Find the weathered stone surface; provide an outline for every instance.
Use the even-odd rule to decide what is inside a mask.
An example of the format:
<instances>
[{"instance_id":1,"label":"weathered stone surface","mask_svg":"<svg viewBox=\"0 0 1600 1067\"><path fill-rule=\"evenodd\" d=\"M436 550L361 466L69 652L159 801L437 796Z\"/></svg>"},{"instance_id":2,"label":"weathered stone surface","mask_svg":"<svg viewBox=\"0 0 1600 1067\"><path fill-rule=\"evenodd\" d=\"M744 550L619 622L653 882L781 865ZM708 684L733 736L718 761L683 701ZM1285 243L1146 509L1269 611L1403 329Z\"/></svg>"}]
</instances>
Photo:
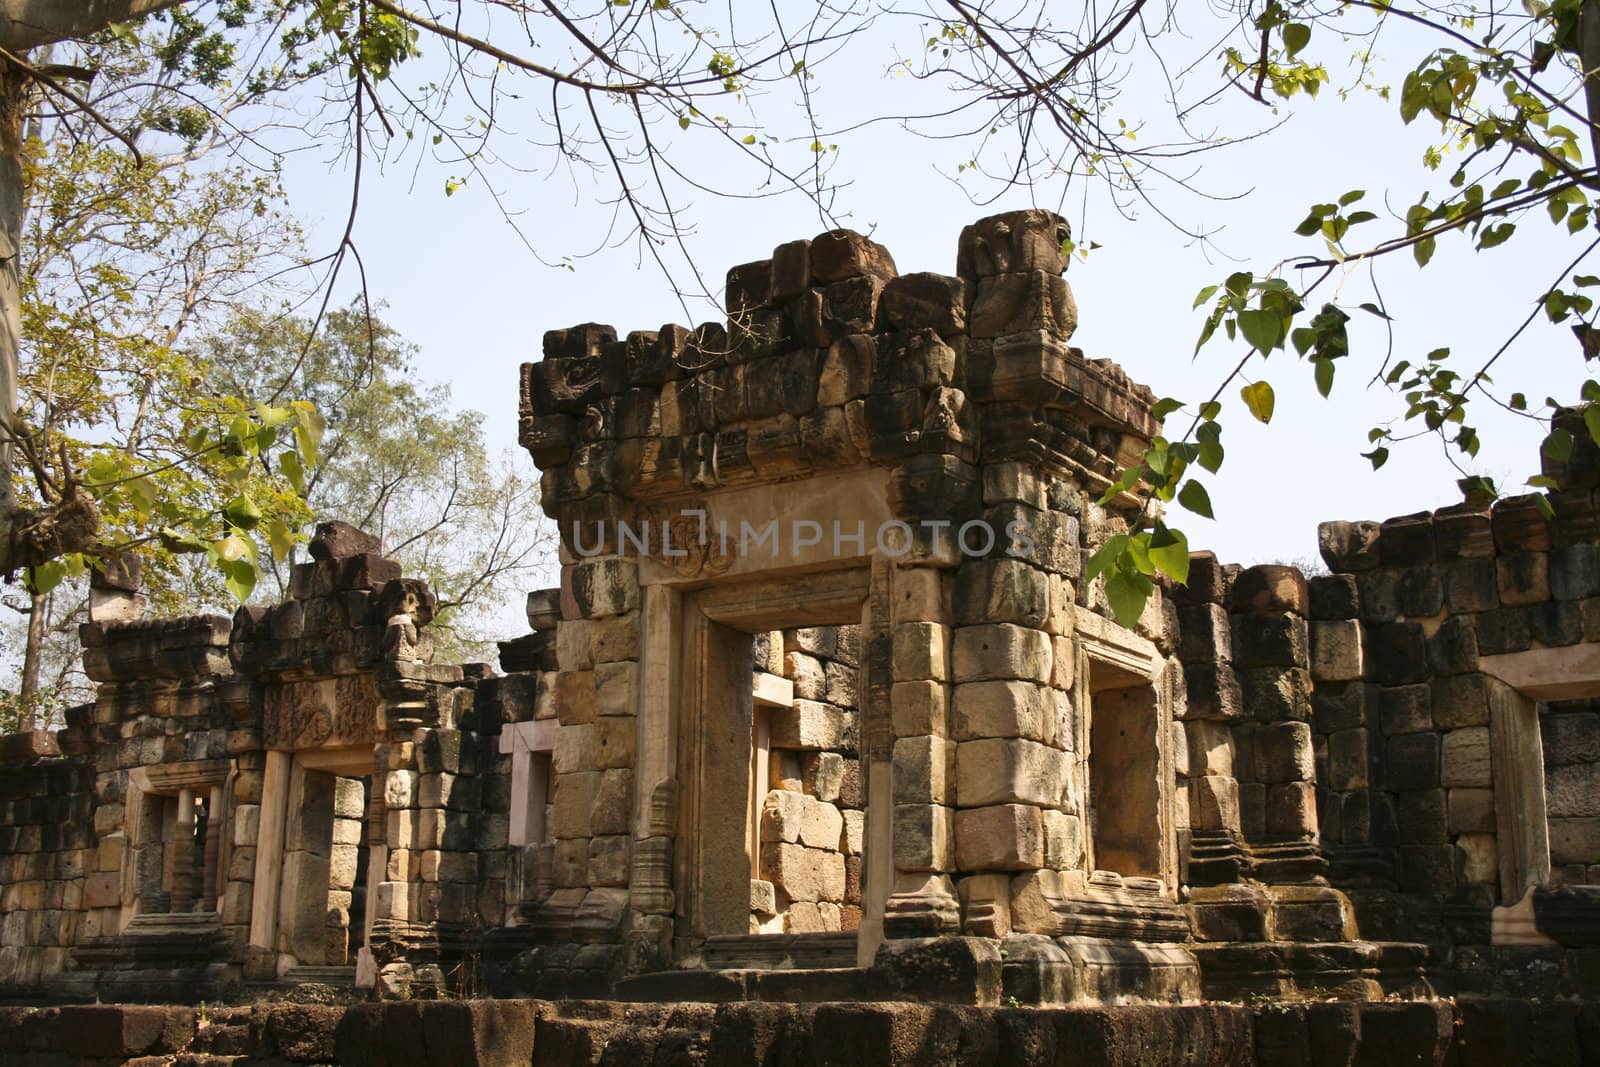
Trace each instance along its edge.
<instances>
[{"instance_id":1,"label":"weathered stone surface","mask_svg":"<svg viewBox=\"0 0 1600 1067\"><path fill-rule=\"evenodd\" d=\"M1488 787L1492 785L1489 729L1485 727L1468 727L1452 730L1442 736L1441 782L1448 787Z\"/></svg>"},{"instance_id":2,"label":"weathered stone surface","mask_svg":"<svg viewBox=\"0 0 1600 1067\"><path fill-rule=\"evenodd\" d=\"M954 809L940 805L896 805L894 812L894 861L896 869L902 871L947 871L953 869L955 860Z\"/></svg>"},{"instance_id":3,"label":"weathered stone surface","mask_svg":"<svg viewBox=\"0 0 1600 1067\"><path fill-rule=\"evenodd\" d=\"M1358 620L1353 618L1336 621L1315 621L1310 624L1311 670L1315 681L1353 681L1361 679L1364 673L1364 661L1362 640L1363 630Z\"/></svg>"},{"instance_id":4,"label":"weathered stone surface","mask_svg":"<svg viewBox=\"0 0 1600 1067\"><path fill-rule=\"evenodd\" d=\"M1035 683L1011 680L960 683L953 690L952 737L962 741L990 737L1018 737L1048 743L1055 735L1055 707L1050 688Z\"/></svg>"},{"instance_id":5,"label":"weathered stone surface","mask_svg":"<svg viewBox=\"0 0 1600 1067\"><path fill-rule=\"evenodd\" d=\"M922 736L897 739L894 744L894 797L897 804L935 803L944 804L949 802L949 792L955 779L956 742L939 737Z\"/></svg>"},{"instance_id":6,"label":"weathered stone surface","mask_svg":"<svg viewBox=\"0 0 1600 1067\"><path fill-rule=\"evenodd\" d=\"M797 844L776 842L763 844L761 854L761 868L763 876L772 882L778 890L793 901L841 901L845 890L844 857L836 852L807 848Z\"/></svg>"},{"instance_id":7,"label":"weathered stone surface","mask_svg":"<svg viewBox=\"0 0 1600 1067\"><path fill-rule=\"evenodd\" d=\"M1378 524L1373 522L1323 522L1318 529L1319 550L1330 570L1337 574L1345 574L1369 571L1378 566L1379 560L1378 540L1379 534Z\"/></svg>"},{"instance_id":8,"label":"weathered stone surface","mask_svg":"<svg viewBox=\"0 0 1600 1067\"><path fill-rule=\"evenodd\" d=\"M813 239L809 248L812 285L826 285L860 276L869 276L886 282L898 276L894 261L886 248L853 231L841 229L826 232Z\"/></svg>"},{"instance_id":9,"label":"weathered stone surface","mask_svg":"<svg viewBox=\"0 0 1600 1067\"><path fill-rule=\"evenodd\" d=\"M1304 616L1309 613L1309 593L1305 576L1297 569L1287 565L1263 564L1243 569L1232 584L1230 595L1230 609L1236 613L1292 613Z\"/></svg>"},{"instance_id":10,"label":"weathered stone surface","mask_svg":"<svg viewBox=\"0 0 1600 1067\"><path fill-rule=\"evenodd\" d=\"M1047 682L1051 679L1054 653L1050 635L1041 630L1004 623L962 627L955 631L953 657L955 682L968 682L995 679L1014 679Z\"/></svg>"},{"instance_id":11,"label":"weathered stone surface","mask_svg":"<svg viewBox=\"0 0 1600 1067\"><path fill-rule=\"evenodd\" d=\"M960 869L968 871L1036 869L1043 866L1045 858L1044 828L1040 808L1031 805L1004 804L993 806L958 810L954 818L957 862Z\"/></svg>"},{"instance_id":12,"label":"weathered stone surface","mask_svg":"<svg viewBox=\"0 0 1600 1067\"><path fill-rule=\"evenodd\" d=\"M1048 746L1021 739L987 739L962 742L957 746L957 803L963 808L1016 802L1056 807L1061 801L1067 765L1067 754Z\"/></svg>"}]
</instances>

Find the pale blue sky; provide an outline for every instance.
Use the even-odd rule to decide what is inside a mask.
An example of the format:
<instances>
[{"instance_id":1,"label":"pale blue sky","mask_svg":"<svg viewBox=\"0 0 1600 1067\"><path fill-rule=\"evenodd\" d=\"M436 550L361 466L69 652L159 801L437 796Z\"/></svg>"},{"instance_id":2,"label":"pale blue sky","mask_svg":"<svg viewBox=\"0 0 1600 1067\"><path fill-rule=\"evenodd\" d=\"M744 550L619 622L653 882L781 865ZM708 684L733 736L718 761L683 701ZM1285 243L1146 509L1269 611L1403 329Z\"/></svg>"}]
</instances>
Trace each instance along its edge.
<instances>
[{"instance_id":1,"label":"pale blue sky","mask_svg":"<svg viewBox=\"0 0 1600 1067\"><path fill-rule=\"evenodd\" d=\"M1268 137L1204 156L1198 180L1213 191L1241 197L1210 203L1169 186L1155 190L1163 206L1186 225L1221 228L1216 244L1236 262L1193 244L1143 206L1128 221L1097 196L1074 192L1064 210L1079 233L1103 246L1068 272L1082 315L1075 341L1091 357L1114 359L1160 394L1196 401L1208 396L1243 350L1215 343L1191 361L1203 313L1189 310L1196 291L1238 268L1265 270L1284 254L1317 249L1291 232L1310 204L1364 187L1373 211L1403 213L1419 188L1421 147L1438 128L1401 127L1395 107L1363 94L1343 103L1329 91ZM502 219L478 180L447 198L442 187L458 169L407 158L368 178L356 231L372 293L388 304L387 319L420 347L421 374L451 384L457 404L486 412L490 444L515 447L517 364L538 357L543 331L590 320L646 330L685 317L667 281L632 241L579 262L573 271L541 264ZM1368 382L1384 342L1376 319L1352 323L1357 356L1341 365L1331 401L1316 396L1309 367L1280 352L1266 369L1279 397L1272 427L1253 424L1230 389L1222 474L1206 478L1218 519L1181 515L1192 545L1242 563L1314 557L1318 520L1386 517L1458 501L1455 472L1428 440L1398 449L1376 475L1362 457L1368 428L1403 411L1399 398ZM1522 220L1527 234L1488 254L1469 255L1464 240L1443 240L1434 265L1421 272L1407 260L1382 264L1385 298L1396 314L1396 355L1414 359L1433 347L1450 344L1465 376L1498 347L1581 244L1550 224L1541 211ZM961 226L985 214L1029 205L1030 193L1015 189L990 206L977 206L948 176L966 153L957 143L920 140L887 126L829 138L839 146L836 176L849 179L838 214L891 249L901 271L953 271ZM828 228L800 197L730 201L695 195L690 251L717 286L727 266L768 256L774 245ZM610 222L609 189L556 176L499 170L494 179L540 251L551 258L594 247ZM1539 400L1548 392L1570 402L1587 372L1568 329L1541 319L1498 364L1498 378ZM349 177L346 165L302 153L286 171L291 205L309 223L313 250L328 246L343 227ZM1495 418L1481 401L1477 415L1485 446L1476 467L1513 492L1537 467L1538 427L1519 419ZM875 107L893 106L897 94L927 91L885 76L880 53L841 64L823 106L841 125L869 97ZM1217 107L1213 121L1270 123L1269 111L1236 95ZM710 152L712 134L669 129L670 152ZM1031 193L1040 206L1057 207L1061 185L1048 183ZM1348 281L1342 299L1367 300L1364 270ZM1409 55L1399 38L1389 39L1395 55ZM1347 76L1329 59L1335 84Z\"/></svg>"}]
</instances>

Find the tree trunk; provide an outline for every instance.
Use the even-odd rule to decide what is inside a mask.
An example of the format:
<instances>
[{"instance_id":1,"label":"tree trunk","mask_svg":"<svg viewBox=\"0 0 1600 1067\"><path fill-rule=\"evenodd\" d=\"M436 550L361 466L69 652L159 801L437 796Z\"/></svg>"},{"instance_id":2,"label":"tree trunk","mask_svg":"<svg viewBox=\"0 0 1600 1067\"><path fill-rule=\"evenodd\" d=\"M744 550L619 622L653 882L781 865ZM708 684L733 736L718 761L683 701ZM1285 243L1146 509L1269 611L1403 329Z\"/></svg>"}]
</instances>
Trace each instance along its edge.
<instances>
[{"instance_id":1,"label":"tree trunk","mask_svg":"<svg viewBox=\"0 0 1600 1067\"><path fill-rule=\"evenodd\" d=\"M25 650L21 673L19 694L23 699L22 716L17 728L21 731L31 730L37 727L36 713L29 698L38 693L43 644L47 629L49 610L49 596L36 594L31 596L31 605Z\"/></svg>"},{"instance_id":2,"label":"tree trunk","mask_svg":"<svg viewBox=\"0 0 1600 1067\"><path fill-rule=\"evenodd\" d=\"M1587 113L1589 120L1591 149L1593 154L1590 162L1591 166L1600 164L1600 0L1584 0L1580 15L1580 59L1583 71Z\"/></svg>"},{"instance_id":3,"label":"tree trunk","mask_svg":"<svg viewBox=\"0 0 1600 1067\"><path fill-rule=\"evenodd\" d=\"M12 486L14 465L22 427L17 417L21 324L19 251L26 203L23 130L32 90L31 79L23 68L0 56L0 576L8 579L19 568L33 566L67 553L85 549L94 542L98 519L91 498L68 489L63 499L48 500L42 509L19 508Z\"/></svg>"}]
</instances>

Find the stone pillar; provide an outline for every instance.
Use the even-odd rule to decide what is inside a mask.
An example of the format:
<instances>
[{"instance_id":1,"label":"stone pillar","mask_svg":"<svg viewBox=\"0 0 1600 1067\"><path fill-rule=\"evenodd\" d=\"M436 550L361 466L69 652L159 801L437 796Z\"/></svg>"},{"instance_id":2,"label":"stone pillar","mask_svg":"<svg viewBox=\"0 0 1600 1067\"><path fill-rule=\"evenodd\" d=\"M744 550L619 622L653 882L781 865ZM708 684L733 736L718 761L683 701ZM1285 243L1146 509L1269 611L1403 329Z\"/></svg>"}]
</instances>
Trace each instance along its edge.
<instances>
[{"instance_id":1,"label":"stone pillar","mask_svg":"<svg viewBox=\"0 0 1600 1067\"><path fill-rule=\"evenodd\" d=\"M950 739L947 718L951 672L951 630L948 611L948 581L945 570L936 566L879 564L874 567L874 608L880 600L879 586L888 582L888 612L873 619L867 640L866 729L869 798L866 855L870 872L887 872L881 853L887 849L892 857L893 880L884 904L883 931L886 936L925 936L959 930L959 908L955 888L955 797L956 744ZM875 904L881 891L869 876L867 889ZM880 712L887 689L888 717Z\"/></svg>"},{"instance_id":2,"label":"stone pillar","mask_svg":"<svg viewBox=\"0 0 1600 1067\"><path fill-rule=\"evenodd\" d=\"M1238 772L1241 785L1241 824L1252 851L1254 871L1264 882L1320 881L1326 869L1318 836L1311 698L1310 645L1308 622L1309 593L1304 576L1290 566L1262 565L1242 570L1231 589L1233 659L1241 687L1246 718L1232 725L1236 751L1246 757Z\"/></svg>"},{"instance_id":3,"label":"stone pillar","mask_svg":"<svg viewBox=\"0 0 1600 1067\"><path fill-rule=\"evenodd\" d=\"M279 892L281 882L292 757L290 753L274 750L267 752L261 791L261 801L256 839L256 860L251 919L250 945L270 958L275 958ZM236 817L241 822L247 819L242 805ZM272 966L267 977L275 977L275 959ZM243 844L236 835L236 843Z\"/></svg>"},{"instance_id":4,"label":"stone pillar","mask_svg":"<svg viewBox=\"0 0 1600 1067\"><path fill-rule=\"evenodd\" d=\"M186 787L179 790L175 812L170 870L172 882L170 911L174 914L192 912L195 903L194 882L195 825L194 790Z\"/></svg>"}]
</instances>

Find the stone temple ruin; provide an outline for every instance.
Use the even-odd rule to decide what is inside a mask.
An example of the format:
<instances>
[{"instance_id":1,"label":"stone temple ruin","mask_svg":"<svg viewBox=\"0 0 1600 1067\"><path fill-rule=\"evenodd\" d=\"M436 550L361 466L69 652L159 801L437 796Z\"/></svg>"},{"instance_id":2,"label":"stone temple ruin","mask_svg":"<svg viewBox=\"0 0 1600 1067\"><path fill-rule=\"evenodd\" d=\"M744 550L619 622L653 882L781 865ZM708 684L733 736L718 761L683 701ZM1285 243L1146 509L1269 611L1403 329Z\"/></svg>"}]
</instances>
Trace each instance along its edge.
<instances>
[{"instance_id":1,"label":"stone temple ruin","mask_svg":"<svg viewBox=\"0 0 1600 1067\"><path fill-rule=\"evenodd\" d=\"M592 324L545 334L543 360L521 368L521 441L543 472L543 506L561 530L561 587L529 596L530 634L502 644L500 668L433 663L430 594L357 529L321 527L284 603L220 617L144 620L134 573L97 575L84 663L100 690L58 733L4 737L0 796L0 989L13 1000L181 1002L315 981L405 999L473 995L630 1001L933 1002L979 1005L1430 1000L1438 996L1592 997L1600 942L1600 452L1587 443L1557 468L1553 521L1526 499L1320 528L1326 577L1194 555L1188 586L1160 588L1134 629L1118 626L1083 561L1148 506L1131 494L1095 503L1159 429L1151 391L1069 345L1078 313L1063 274L1061 219L1036 210L987 218L962 231L956 275L900 274L886 249L848 230L787 244L728 273L729 323L626 334Z\"/></svg>"}]
</instances>

